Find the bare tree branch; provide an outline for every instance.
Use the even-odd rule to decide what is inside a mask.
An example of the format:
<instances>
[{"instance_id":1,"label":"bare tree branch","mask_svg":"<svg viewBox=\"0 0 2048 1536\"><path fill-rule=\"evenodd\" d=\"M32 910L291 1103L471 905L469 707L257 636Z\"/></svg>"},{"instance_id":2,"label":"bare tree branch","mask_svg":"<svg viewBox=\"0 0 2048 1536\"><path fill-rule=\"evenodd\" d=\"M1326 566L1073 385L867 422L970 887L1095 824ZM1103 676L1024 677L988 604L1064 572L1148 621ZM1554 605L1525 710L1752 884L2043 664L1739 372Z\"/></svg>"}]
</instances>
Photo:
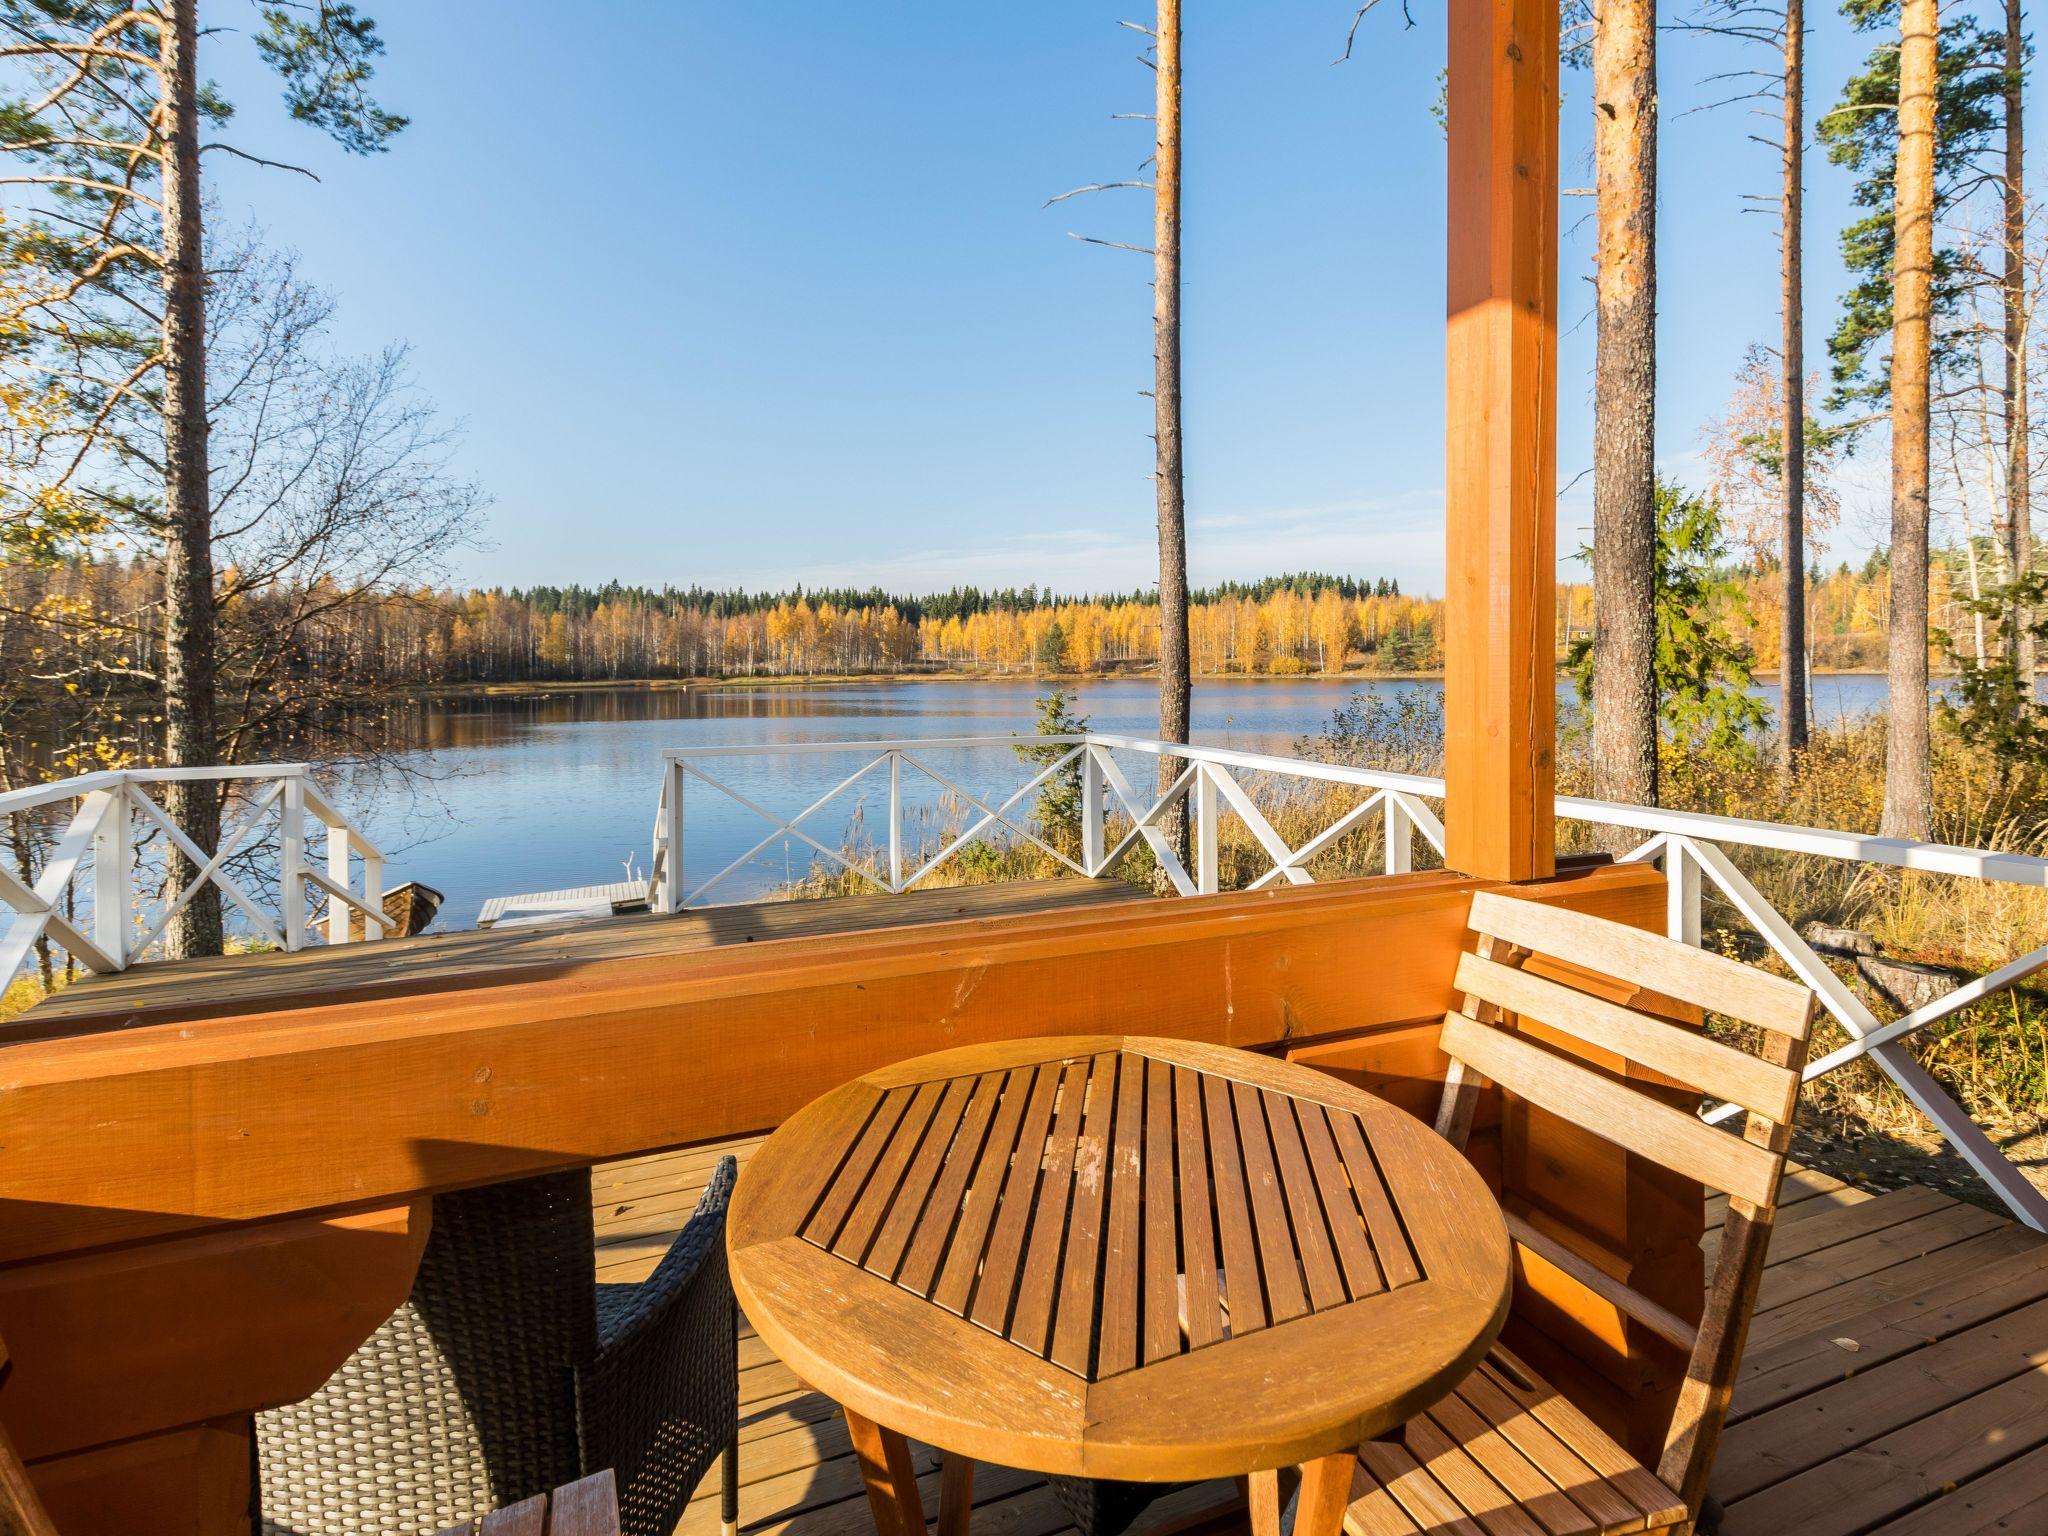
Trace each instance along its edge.
<instances>
[{"instance_id":1,"label":"bare tree branch","mask_svg":"<svg viewBox=\"0 0 2048 1536\"><path fill-rule=\"evenodd\" d=\"M1154 182L1147 180L1092 184L1071 189L1046 200L1042 207L1050 207L1057 203L1082 194L1121 188L1137 188L1150 189L1154 187Z\"/></svg>"}]
</instances>

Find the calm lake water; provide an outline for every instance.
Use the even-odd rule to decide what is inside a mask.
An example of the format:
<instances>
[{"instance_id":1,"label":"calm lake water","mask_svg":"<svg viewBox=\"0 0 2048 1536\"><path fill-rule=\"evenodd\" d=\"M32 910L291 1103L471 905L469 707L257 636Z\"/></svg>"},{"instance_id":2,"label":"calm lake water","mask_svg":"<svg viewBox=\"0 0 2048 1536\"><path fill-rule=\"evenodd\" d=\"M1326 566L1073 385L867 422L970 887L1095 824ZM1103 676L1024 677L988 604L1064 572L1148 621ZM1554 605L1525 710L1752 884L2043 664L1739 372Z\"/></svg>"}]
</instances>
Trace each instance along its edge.
<instances>
[{"instance_id":1,"label":"calm lake water","mask_svg":"<svg viewBox=\"0 0 2048 1536\"><path fill-rule=\"evenodd\" d=\"M340 804L388 849L390 880L416 878L445 892L441 928L468 928L489 897L645 877L664 749L722 745L1030 733L1042 682L898 682L789 688L599 689L540 695L453 697L424 703L393 721L411 746L400 758L410 783L344 776ZM1356 691L1439 691L1438 681L1199 680L1194 693L1194 737L1201 743L1283 753L1321 730ZM714 777L780 817L793 817L869 760L849 754L737 758L703 764ZM774 828L750 811L694 780L686 796L684 875L689 889L719 873ZM1089 682L1075 689L1076 709L1099 730L1148 737L1156 728L1156 686L1149 678ZM930 767L995 805L1031 775L1007 747L928 754ZM856 814L877 839L886 837L887 775L880 769L803 824L822 844L837 849ZM780 838L706 894L708 900L745 900L802 871L817 855L798 839ZM1815 711L1826 718L1875 710L1884 703L1881 677L1817 678ZM905 805L937 825L940 787L906 766L902 780ZM1134 762L1128 770L1141 788L1150 777Z\"/></svg>"}]
</instances>

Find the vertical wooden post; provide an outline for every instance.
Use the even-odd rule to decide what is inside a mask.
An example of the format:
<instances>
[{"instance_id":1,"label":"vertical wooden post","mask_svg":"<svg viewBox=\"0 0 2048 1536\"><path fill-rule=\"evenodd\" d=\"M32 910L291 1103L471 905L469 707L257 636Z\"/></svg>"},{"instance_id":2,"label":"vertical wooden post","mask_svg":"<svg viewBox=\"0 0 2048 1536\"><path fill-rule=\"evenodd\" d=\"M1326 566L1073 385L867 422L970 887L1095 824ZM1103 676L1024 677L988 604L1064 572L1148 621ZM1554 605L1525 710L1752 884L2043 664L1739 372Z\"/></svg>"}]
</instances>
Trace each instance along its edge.
<instances>
[{"instance_id":1,"label":"vertical wooden post","mask_svg":"<svg viewBox=\"0 0 2048 1536\"><path fill-rule=\"evenodd\" d=\"M345 826L329 826L326 831L328 876L339 888L349 889L350 835ZM345 902L330 893L328 902L327 943L338 945L349 942L353 911ZM361 921L367 940L372 924L364 917Z\"/></svg>"},{"instance_id":2,"label":"vertical wooden post","mask_svg":"<svg viewBox=\"0 0 2048 1536\"><path fill-rule=\"evenodd\" d=\"M653 893L656 910L667 913L680 912L688 890L684 883L684 769L681 760L667 758L664 764L664 787L659 812L658 834L662 858L659 887Z\"/></svg>"},{"instance_id":3,"label":"vertical wooden post","mask_svg":"<svg viewBox=\"0 0 2048 1536\"><path fill-rule=\"evenodd\" d=\"M903 887L901 777L901 754L891 750L889 757L888 848L889 870L889 883L892 893L901 891Z\"/></svg>"},{"instance_id":4,"label":"vertical wooden post","mask_svg":"<svg viewBox=\"0 0 2048 1536\"><path fill-rule=\"evenodd\" d=\"M93 941L118 966L125 966L129 959L131 913L134 905L132 887L132 804L128 786L124 781L111 789L109 806L94 833L93 847L94 889Z\"/></svg>"},{"instance_id":5,"label":"vertical wooden post","mask_svg":"<svg viewBox=\"0 0 2048 1536\"><path fill-rule=\"evenodd\" d=\"M1102 868L1105 857L1105 784L1097 747L1090 743L1084 748L1081 759L1081 810L1082 864L1091 877L1101 877L1105 872Z\"/></svg>"},{"instance_id":6,"label":"vertical wooden post","mask_svg":"<svg viewBox=\"0 0 2048 1536\"><path fill-rule=\"evenodd\" d=\"M295 952L304 947L307 929L307 899L305 875L305 788L303 779L295 771L284 783L281 807L280 858L280 913L285 950Z\"/></svg>"},{"instance_id":7,"label":"vertical wooden post","mask_svg":"<svg viewBox=\"0 0 2048 1536\"><path fill-rule=\"evenodd\" d=\"M1219 796L1212 771L1207 764L1197 764L1191 794L1195 804L1197 870L1197 893L1204 895L1217 894L1220 890L1220 811Z\"/></svg>"},{"instance_id":8,"label":"vertical wooden post","mask_svg":"<svg viewBox=\"0 0 2048 1536\"><path fill-rule=\"evenodd\" d=\"M1448 190L1446 703L1447 865L1466 874L1520 881L1554 873L1553 803L1556 668L1554 656L1558 0L1452 0L1449 27L1449 183Z\"/></svg>"}]
</instances>

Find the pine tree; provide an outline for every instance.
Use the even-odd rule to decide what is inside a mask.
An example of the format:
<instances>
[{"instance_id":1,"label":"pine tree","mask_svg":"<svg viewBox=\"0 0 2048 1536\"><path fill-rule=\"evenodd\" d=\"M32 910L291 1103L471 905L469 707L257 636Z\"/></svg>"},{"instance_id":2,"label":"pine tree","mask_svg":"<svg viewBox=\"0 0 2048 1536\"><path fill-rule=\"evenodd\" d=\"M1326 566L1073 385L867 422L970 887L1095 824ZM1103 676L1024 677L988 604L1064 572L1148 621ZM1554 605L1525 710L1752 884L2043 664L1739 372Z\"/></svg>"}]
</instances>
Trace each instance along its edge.
<instances>
[{"instance_id":1,"label":"pine tree","mask_svg":"<svg viewBox=\"0 0 2048 1536\"><path fill-rule=\"evenodd\" d=\"M116 478L148 482L129 490L101 488L103 498L148 521L164 545L164 695L166 761L175 767L214 763L220 753L207 382L207 276L201 155L212 148L256 158L228 144L201 142L202 126L220 129L233 113L201 71L199 0L132 6L120 0L0 0L0 145L22 169L0 179L38 201L29 220L10 234L17 252L32 251L68 273L68 284L27 318L72 373L66 381L89 405L95 428L78 453L82 465L96 446L115 460ZM382 44L371 21L345 0L258 6L257 54L282 78L288 111L357 154L378 151L406 122L380 109L366 91ZM216 785L173 785L169 809L186 837L205 854L219 841L220 804ZM210 885L183 909L171 939L175 954L217 954L223 942L218 895ZM118 422L138 407L162 414L162 463L122 462ZM171 875L182 885L197 872L175 849ZM135 327L135 311L158 318L153 331Z\"/></svg>"},{"instance_id":2,"label":"pine tree","mask_svg":"<svg viewBox=\"0 0 2048 1536\"><path fill-rule=\"evenodd\" d=\"M1994 128L2004 87L2002 42L1966 17L1940 24L1937 0L1848 0L1843 9L1861 31L1899 31L1899 45L1880 44L1818 129L1832 160L1858 173L1855 201L1868 212L1843 232L1844 259L1855 279L1831 344L1838 405L1889 406L1892 462L1887 781L1883 826L1888 836L1925 837L1931 816L1928 680L1928 607L1931 407L1934 380L1963 350L1944 341L1941 322L1953 313L1960 295L1954 252L1936 247L1935 226ZM1874 368L1872 350L1890 337L1889 371Z\"/></svg>"},{"instance_id":3,"label":"pine tree","mask_svg":"<svg viewBox=\"0 0 2048 1536\"><path fill-rule=\"evenodd\" d=\"M1596 12L1591 41L1597 194L1596 351L1594 390L1594 701L1591 757L1594 795L1605 800L1651 804L1657 801L1657 714L1653 567L1657 540L1655 475L1657 94L1655 6L1648 0L1610 0Z\"/></svg>"},{"instance_id":4,"label":"pine tree","mask_svg":"<svg viewBox=\"0 0 2048 1536\"><path fill-rule=\"evenodd\" d=\"M1896 238L1895 192L1898 177L1900 45L1892 36L1901 26L1901 0L1845 0L1842 10L1858 31L1880 36L1860 72L1845 83L1839 100L1816 124L1816 134L1830 161L1855 174L1853 200L1862 213L1841 232L1841 251L1852 281L1829 346L1834 387L1829 408L1863 410L1865 426L1878 418L1890 400L1890 373L1876 364L1893 329L1893 273ZM1962 193L2001 118L2003 40L1966 15L1940 24L1934 69L1933 164L1934 220ZM1931 313L1937 324L1931 355L1937 373L1955 358L1955 350L1938 325L1954 317L1961 295L1956 253L1951 249L1936 249L1931 266Z\"/></svg>"}]
</instances>

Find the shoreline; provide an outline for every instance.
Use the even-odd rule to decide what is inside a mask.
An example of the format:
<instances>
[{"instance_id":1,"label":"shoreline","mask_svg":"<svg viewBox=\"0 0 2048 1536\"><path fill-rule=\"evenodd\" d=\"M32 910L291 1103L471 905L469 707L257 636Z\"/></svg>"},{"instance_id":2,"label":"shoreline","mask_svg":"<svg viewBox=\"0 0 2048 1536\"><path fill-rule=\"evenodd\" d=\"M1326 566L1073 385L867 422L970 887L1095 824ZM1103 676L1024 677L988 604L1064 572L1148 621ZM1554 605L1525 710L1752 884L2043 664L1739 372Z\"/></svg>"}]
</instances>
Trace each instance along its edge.
<instances>
[{"instance_id":1,"label":"shoreline","mask_svg":"<svg viewBox=\"0 0 2048 1536\"><path fill-rule=\"evenodd\" d=\"M886 684L1008 683L1071 686L1123 681L1151 681L1159 677L1156 669L1089 673L1046 673L979 671L796 674L787 676L698 676L678 678L569 679L435 684L403 691L403 697L424 700L456 696L509 698L564 693L615 691L647 692L746 691ZM1446 674L1439 670L1370 672L1351 671L1280 674L1254 673L1196 673L1196 683L1232 685L1353 682L1362 686L1382 682L1441 682ZM1883 670L1872 668L1814 669L1812 679L1884 678ZM1777 683L1778 672L1758 671L1756 681ZM1951 677L1956 674L1930 674L1934 677Z\"/></svg>"}]
</instances>

